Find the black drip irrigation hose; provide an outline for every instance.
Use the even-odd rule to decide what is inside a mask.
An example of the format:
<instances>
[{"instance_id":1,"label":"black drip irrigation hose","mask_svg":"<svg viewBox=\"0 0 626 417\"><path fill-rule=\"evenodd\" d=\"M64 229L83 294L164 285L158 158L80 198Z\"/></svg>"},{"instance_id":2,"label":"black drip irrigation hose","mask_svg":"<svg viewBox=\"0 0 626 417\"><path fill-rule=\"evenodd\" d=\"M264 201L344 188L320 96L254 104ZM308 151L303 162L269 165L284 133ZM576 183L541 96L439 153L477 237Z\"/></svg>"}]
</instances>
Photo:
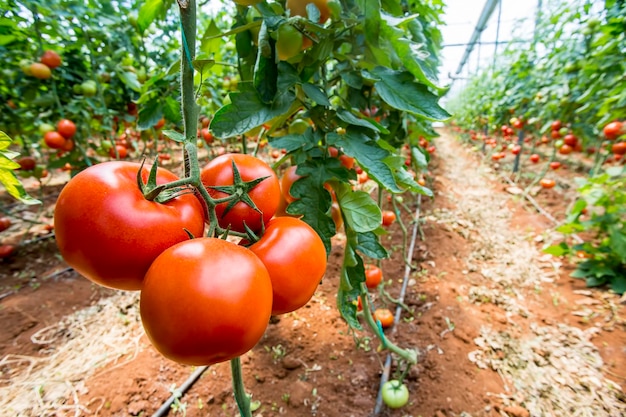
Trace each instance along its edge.
<instances>
[{"instance_id":1,"label":"black drip irrigation hose","mask_svg":"<svg viewBox=\"0 0 626 417\"><path fill-rule=\"evenodd\" d=\"M182 397L210 366L199 366L189 377L162 405L151 417L162 417L167 416L171 409L171 405L178 399Z\"/></svg>"},{"instance_id":2,"label":"black drip irrigation hose","mask_svg":"<svg viewBox=\"0 0 626 417\"><path fill-rule=\"evenodd\" d=\"M409 280L411 269L410 262L413 258L419 225L420 212L421 206L421 194L419 194L418 199L417 206L414 218L415 224L412 233L412 235L406 262L404 276L398 304L397 303L394 319L394 323L398 323L399 322L403 304ZM389 353L386 358L377 397L373 415L376 416L382 411L383 402L382 397L382 386L388 381L391 370L392 355ZM394 325L391 330L391 335L395 334L397 328L395 324Z\"/></svg>"}]
</instances>

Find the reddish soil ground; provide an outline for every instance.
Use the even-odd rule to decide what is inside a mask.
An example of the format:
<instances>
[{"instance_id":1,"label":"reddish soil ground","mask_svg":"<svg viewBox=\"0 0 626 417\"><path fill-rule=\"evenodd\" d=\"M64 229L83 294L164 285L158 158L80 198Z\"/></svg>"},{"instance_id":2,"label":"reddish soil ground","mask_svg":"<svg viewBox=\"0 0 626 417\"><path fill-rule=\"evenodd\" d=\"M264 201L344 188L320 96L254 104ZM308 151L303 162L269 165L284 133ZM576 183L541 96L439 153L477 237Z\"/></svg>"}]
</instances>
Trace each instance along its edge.
<instances>
[{"instance_id":1,"label":"reddish soil ground","mask_svg":"<svg viewBox=\"0 0 626 417\"><path fill-rule=\"evenodd\" d=\"M525 340L533 335L533 326L573 326L581 329L598 328L592 340L603 361L604 375L626 389L626 330L623 307L618 296L603 289L588 290L582 281L568 277L574 266L566 259L550 259L539 252L554 225L508 189L493 169L479 168L481 159L446 134L436 141L438 148L429 179L436 194L434 201L424 197L420 210L421 238L417 240L402 319L387 335L399 346L419 350L419 363L410 370L406 380L411 395L409 405L397 410L381 409L380 416L529 416L531 404L520 385L490 368L484 369L471 360L487 328L511 334L514 340ZM315 296L304 309L273 319L264 337L252 351L242 357L245 388L260 405L254 416L373 416L386 354L373 334L365 331L352 334L334 306L342 255L342 235L334 240L327 273ZM23 247L16 256L0 262L0 357L19 355L42 358L61 348L63 337L42 345L37 335L69 314L114 294L71 272L54 274L66 267L56 250L53 238ZM95 367L79 381L68 381L75 386L52 415L151 416L196 369L174 363L161 357L143 336L133 351L114 357L106 365ZM225 363L210 367L185 395L178 399L168 414L195 416L238 416L232 393L229 366ZM548 277L540 285L502 286L489 270L506 267L498 264L500 252L488 253L483 238L512 249L523 243L536 252L530 257ZM387 291L397 298L405 271L402 255L403 235L396 223L382 240L393 256L382 262ZM559 220L574 196L573 188L559 187L536 194L538 202ZM11 389L15 370L0 361L0 389ZM469 204L482 199L482 194L496 202L479 210ZM477 178L481 188L472 189L458 181L462 178ZM373 293L375 305L396 308L378 293ZM480 225L493 219L500 219L493 230ZM574 173L563 173L562 184L569 184ZM407 205L414 209L415 198L404 198ZM411 215L406 211L403 218L410 228ZM391 376L398 370L398 362L393 360ZM507 241L498 243L499 229ZM615 416L620 404L606 413ZM574 415L555 411L554 416ZM20 415L38 415L34 410ZM487 298L487 290L498 293Z\"/></svg>"}]
</instances>

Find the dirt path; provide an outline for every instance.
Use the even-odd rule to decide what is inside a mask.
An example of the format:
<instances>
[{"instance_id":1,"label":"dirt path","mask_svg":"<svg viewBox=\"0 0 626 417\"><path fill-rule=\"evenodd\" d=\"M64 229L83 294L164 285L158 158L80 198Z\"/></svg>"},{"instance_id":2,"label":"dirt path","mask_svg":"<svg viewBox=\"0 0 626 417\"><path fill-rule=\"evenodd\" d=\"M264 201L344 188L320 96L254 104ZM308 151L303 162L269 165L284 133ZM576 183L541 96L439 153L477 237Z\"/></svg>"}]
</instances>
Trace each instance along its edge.
<instances>
[{"instance_id":1,"label":"dirt path","mask_svg":"<svg viewBox=\"0 0 626 417\"><path fill-rule=\"evenodd\" d=\"M435 142L438 146L432 168L436 198L422 204L422 235L413 258L414 265L405 302L411 311L404 312L393 339L399 345L419 349L419 363L406 378L411 394L410 404L400 410L383 410L382 416L462 417L587 416L620 416L625 414L626 332L624 307L617 296L602 290L588 290L582 281L569 278L571 264L542 254L539 247L552 236L550 223L507 192L491 168L446 134ZM78 276L16 291L0 301L0 321L12 324L6 336L0 327L0 340L13 340L0 361L0 409L11 415L37 416L46 415L107 416L152 415L195 369L164 360L148 343L139 323L137 294L119 293L84 310L84 292L72 290L86 283ZM261 404L254 416L364 417L372 414L386 352L377 352L378 342L369 332L350 333L334 306L342 251L341 235L334 242L325 280L307 307L272 322L258 346L242 358L246 387ZM169 415L206 416L237 416L236 406L232 398L228 363L211 367L184 397L179 398ZM400 248L403 236L397 224L381 239L393 254L382 266L391 296L397 296L404 271ZM563 187L537 196L559 218L571 197ZM35 254L44 266L58 261L50 248ZM49 318L66 315L73 302L78 311L54 325ZM378 294L372 294L378 308L387 302ZM28 327L13 319L28 315ZM16 260L11 271L26 261ZM50 304L52 297L64 302ZM34 307L45 304L45 312Z\"/></svg>"}]
</instances>

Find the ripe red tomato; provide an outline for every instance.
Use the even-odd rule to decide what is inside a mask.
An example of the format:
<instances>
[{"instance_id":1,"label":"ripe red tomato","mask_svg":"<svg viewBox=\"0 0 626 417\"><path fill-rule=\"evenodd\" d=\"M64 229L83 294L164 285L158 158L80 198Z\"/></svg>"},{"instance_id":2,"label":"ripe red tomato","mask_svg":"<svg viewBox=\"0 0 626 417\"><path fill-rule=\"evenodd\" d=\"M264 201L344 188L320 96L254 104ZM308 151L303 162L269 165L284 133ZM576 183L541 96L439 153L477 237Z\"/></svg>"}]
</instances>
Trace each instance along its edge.
<instances>
[{"instance_id":1,"label":"ripe red tomato","mask_svg":"<svg viewBox=\"0 0 626 417\"><path fill-rule=\"evenodd\" d=\"M331 219L332 217L334 224L335 222L335 231L339 231L343 225L343 219L340 206L339 205L336 201L334 201L331 206Z\"/></svg>"},{"instance_id":2,"label":"ripe red tomato","mask_svg":"<svg viewBox=\"0 0 626 417\"><path fill-rule=\"evenodd\" d=\"M297 166L293 165L286 169L281 178L280 182L282 194L286 202L290 203L296 200L291 194L290 191L292 184L302 176L296 174Z\"/></svg>"},{"instance_id":3,"label":"ripe red tomato","mask_svg":"<svg viewBox=\"0 0 626 417\"><path fill-rule=\"evenodd\" d=\"M385 308L381 308L374 311L373 315L375 321L380 321L382 328L388 328L392 326L394 322L394 318L393 314L389 309Z\"/></svg>"},{"instance_id":4,"label":"ripe red tomato","mask_svg":"<svg viewBox=\"0 0 626 417\"><path fill-rule=\"evenodd\" d=\"M26 171L32 171L36 166L36 161L33 157L27 156L21 158L16 161L20 166L19 170L20 169Z\"/></svg>"},{"instance_id":5,"label":"ripe red tomato","mask_svg":"<svg viewBox=\"0 0 626 417\"><path fill-rule=\"evenodd\" d=\"M549 179L544 178L540 180L540 185L544 188L548 189L553 188L556 184L555 180Z\"/></svg>"},{"instance_id":6,"label":"ripe red tomato","mask_svg":"<svg viewBox=\"0 0 626 417\"><path fill-rule=\"evenodd\" d=\"M110 161L91 166L78 174L69 181L59 195L54 215L57 245L65 261L80 273L94 282L107 287L126 290L138 290L151 263L159 254L172 245L189 239L185 229L195 236L202 236L204 229L204 210L200 202L193 194L184 193L166 203L160 203L146 200L138 186L136 177L141 164L121 161ZM160 167L157 176L157 185L175 181L179 177ZM146 183L149 171L145 166L142 172L142 178Z\"/></svg>"},{"instance_id":7,"label":"ripe red tomato","mask_svg":"<svg viewBox=\"0 0 626 417\"><path fill-rule=\"evenodd\" d=\"M576 147L577 143L578 143L578 139L575 135L571 134L568 134L564 136L563 141L564 143L572 148Z\"/></svg>"},{"instance_id":8,"label":"ripe red tomato","mask_svg":"<svg viewBox=\"0 0 626 417\"><path fill-rule=\"evenodd\" d=\"M530 161L534 163L538 163L540 159L540 156L537 154L532 154L529 159L530 159Z\"/></svg>"},{"instance_id":9,"label":"ripe red tomato","mask_svg":"<svg viewBox=\"0 0 626 417\"><path fill-rule=\"evenodd\" d=\"M389 226L395 222L396 220L396 216L395 212L388 210L384 210L382 213L382 225L385 226Z\"/></svg>"},{"instance_id":10,"label":"ripe red tomato","mask_svg":"<svg viewBox=\"0 0 626 417\"><path fill-rule=\"evenodd\" d=\"M56 131L47 132L44 136L44 141L49 148L56 149L61 149L64 147L66 139L60 134Z\"/></svg>"},{"instance_id":11,"label":"ripe red tomato","mask_svg":"<svg viewBox=\"0 0 626 417\"><path fill-rule=\"evenodd\" d=\"M68 139L72 137L76 132L76 126L71 120L65 119L61 119L57 124L57 132L61 135L66 139Z\"/></svg>"},{"instance_id":12,"label":"ripe red tomato","mask_svg":"<svg viewBox=\"0 0 626 417\"><path fill-rule=\"evenodd\" d=\"M268 223L264 234L259 241L250 246L250 250L259 257L268 270L273 290L273 299L272 314L276 315L291 312L305 305L311 298L325 273L327 261L325 247L319 235L304 221L291 217L278 217L273 219Z\"/></svg>"},{"instance_id":13,"label":"ripe red tomato","mask_svg":"<svg viewBox=\"0 0 626 417\"><path fill-rule=\"evenodd\" d=\"M371 264L365 264L365 270L366 284L367 288L372 289L377 288L382 280L382 270L375 265Z\"/></svg>"},{"instance_id":14,"label":"ripe red tomato","mask_svg":"<svg viewBox=\"0 0 626 417\"><path fill-rule=\"evenodd\" d=\"M514 145L512 149L511 148L511 153L514 155L518 155L521 151L521 146L519 145Z\"/></svg>"},{"instance_id":15,"label":"ripe red tomato","mask_svg":"<svg viewBox=\"0 0 626 417\"><path fill-rule=\"evenodd\" d=\"M315 5L320 12L320 17L318 23L323 23L327 21L330 16L330 10L328 4L328 0L287 0L285 7L290 11L290 15L293 16L297 15L300 16L307 17L306 6L311 3Z\"/></svg>"},{"instance_id":16,"label":"ripe red tomato","mask_svg":"<svg viewBox=\"0 0 626 417\"><path fill-rule=\"evenodd\" d=\"M109 154L111 158L117 158L116 154L116 150L117 150L117 154L119 157L119 159L123 159L127 157L128 153L128 149L125 146L121 145L117 145L109 150Z\"/></svg>"},{"instance_id":17,"label":"ripe red tomato","mask_svg":"<svg viewBox=\"0 0 626 417\"><path fill-rule=\"evenodd\" d=\"M253 348L265 332L270 316L272 305L272 287L267 269L257 257L246 248L221 239L203 237L182 242L163 251L155 260L146 274L141 293L140 310L143 325L147 335L157 350L166 357L180 363L192 365L209 365L229 360L241 355Z\"/></svg>"},{"instance_id":18,"label":"ripe red tomato","mask_svg":"<svg viewBox=\"0 0 626 417\"><path fill-rule=\"evenodd\" d=\"M166 122L164 118L162 118L153 126L154 128L154 129L158 130L163 128Z\"/></svg>"},{"instance_id":19,"label":"ripe red tomato","mask_svg":"<svg viewBox=\"0 0 626 417\"><path fill-rule=\"evenodd\" d=\"M40 79L49 79L51 76L51 69L46 65L42 63L35 62L30 65L30 72L33 77Z\"/></svg>"},{"instance_id":20,"label":"ripe red tomato","mask_svg":"<svg viewBox=\"0 0 626 417\"><path fill-rule=\"evenodd\" d=\"M40 59L40 62L52 69L56 68L60 66L62 62L61 58L57 52L50 50L46 50Z\"/></svg>"},{"instance_id":21,"label":"ripe red tomato","mask_svg":"<svg viewBox=\"0 0 626 417\"><path fill-rule=\"evenodd\" d=\"M614 155L622 155L626 154L626 142L620 142L613 144L611 148Z\"/></svg>"},{"instance_id":22,"label":"ripe red tomato","mask_svg":"<svg viewBox=\"0 0 626 417\"><path fill-rule=\"evenodd\" d=\"M559 131L562 127L562 122L559 120L555 120L557 121L552 122L551 126L551 130L554 131Z\"/></svg>"},{"instance_id":23,"label":"ripe red tomato","mask_svg":"<svg viewBox=\"0 0 626 417\"><path fill-rule=\"evenodd\" d=\"M7 217L6 216L0 218L0 232L2 232L8 229L11 225L11 220Z\"/></svg>"},{"instance_id":24,"label":"ripe red tomato","mask_svg":"<svg viewBox=\"0 0 626 417\"><path fill-rule=\"evenodd\" d=\"M6 244L2 244L4 245L0 245L0 259L2 259L10 257L15 251L16 247L14 245Z\"/></svg>"},{"instance_id":25,"label":"ripe red tomato","mask_svg":"<svg viewBox=\"0 0 626 417\"><path fill-rule=\"evenodd\" d=\"M206 128L202 128L200 132L202 136L206 143L210 144L213 142L214 138L212 134L209 129L205 127Z\"/></svg>"},{"instance_id":26,"label":"ripe red tomato","mask_svg":"<svg viewBox=\"0 0 626 417\"><path fill-rule=\"evenodd\" d=\"M552 161L554 162L551 162L549 166L550 166L551 169L556 170L560 168L561 167L561 163L557 161Z\"/></svg>"},{"instance_id":27,"label":"ripe red tomato","mask_svg":"<svg viewBox=\"0 0 626 417\"><path fill-rule=\"evenodd\" d=\"M573 149L572 147L566 144L563 144L558 150L560 154L565 155L572 153Z\"/></svg>"},{"instance_id":28,"label":"ripe red tomato","mask_svg":"<svg viewBox=\"0 0 626 417\"><path fill-rule=\"evenodd\" d=\"M616 121L609 123L604 127L603 132L605 136L608 140L613 140L625 133L623 123L619 121Z\"/></svg>"},{"instance_id":29,"label":"ripe red tomato","mask_svg":"<svg viewBox=\"0 0 626 417\"><path fill-rule=\"evenodd\" d=\"M353 169L355 161L355 159L354 158L344 154L343 154L339 156L340 163L349 170Z\"/></svg>"},{"instance_id":30,"label":"ripe red tomato","mask_svg":"<svg viewBox=\"0 0 626 417\"><path fill-rule=\"evenodd\" d=\"M229 194L209 188L213 186L233 186L233 176L232 161L234 161L242 180L246 182L266 177L263 181L257 184L248 194L250 198L260 212L255 210L248 204L242 201L238 202L227 211L228 202L216 205L216 212L220 226L226 229L230 224L231 230L245 232L244 223L255 232L262 228L262 223L267 223L274 215L279 205L280 199L280 186L278 178L269 165L263 161L253 156L245 154L225 154L212 160L202 169L201 180L213 198L224 198Z\"/></svg>"},{"instance_id":31,"label":"ripe red tomato","mask_svg":"<svg viewBox=\"0 0 626 417\"><path fill-rule=\"evenodd\" d=\"M551 137L554 139L559 139L561 137L561 133L560 135L559 130L552 130L551 133Z\"/></svg>"}]
</instances>

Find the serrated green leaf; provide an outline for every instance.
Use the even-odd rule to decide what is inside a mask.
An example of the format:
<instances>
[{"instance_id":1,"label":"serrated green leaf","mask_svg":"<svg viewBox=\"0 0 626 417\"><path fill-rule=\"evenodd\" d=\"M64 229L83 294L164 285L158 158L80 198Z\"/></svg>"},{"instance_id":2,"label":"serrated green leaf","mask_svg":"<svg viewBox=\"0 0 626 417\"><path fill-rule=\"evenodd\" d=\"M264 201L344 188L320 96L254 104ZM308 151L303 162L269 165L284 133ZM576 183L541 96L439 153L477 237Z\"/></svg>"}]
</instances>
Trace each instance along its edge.
<instances>
[{"instance_id":1,"label":"serrated green leaf","mask_svg":"<svg viewBox=\"0 0 626 417\"><path fill-rule=\"evenodd\" d=\"M427 168L428 164L428 160L426 154L420 148L416 147L411 147L411 153L413 161L415 161L416 165L421 169Z\"/></svg>"},{"instance_id":2,"label":"serrated green leaf","mask_svg":"<svg viewBox=\"0 0 626 417\"><path fill-rule=\"evenodd\" d=\"M31 197L26 191L15 174L12 170L4 169L0 169L0 182L7 191L9 195L23 203L28 205L41 204L41 202Z\"/></svg>"},{"instance_id":3,"label":"serrated green leaf","mask_svg":"<svg viewBox=\"0 0 626 417\"><path fill-rule=\"evenodd\" d=\"M16 155L20 155L14 152L10 151L2 151L4 152L0 152L0 169L11 170L13 170L18 168L21 166L16 162L11 159L16 157Z\"/></svg>"},{"instance_id":4,"label":"serrated green leaf","mask_svg":"<svg viewBox=\"0 0 626 417\"><path fill-rule=\"evenodd\" d=\"M375 233L371 232L361 233L357 234L357 245L355 249L359 251L369 258L378 259L383 259L388 257L389 255L386 249L382 245L379 240L379 237Z\"/></svg>"},{"instance_id":5,"label":"serrated green leaf","mask_svg":"<svg viewBox=\"0 0 626 417\"><path fill-rule=\"evenodd\" d=\"M381 148L365 134L348 128L347 133L340 135L335 133L331 133L327 135L328 144L341 147L346 154L355 158L359 163L363 170L367 172L369 176L377 181L390 191L396 193L405 191L399 188L395 180L393 171L384 161L391 153Z\"/></svg>"},{"instance_id":6,"label":"serrated green leaf","mask_svg":"<svg viewBox=\"0 0 626 417\"><path fill-rule=\"evenodd\" d=\"M211 124L211 128L217 138L223 138L235 136L246 132L270 120L287 112L296 98L292 91L279 90L275 102L267 104L262 101L257 92L251 84L240 83L240 91L235 93L230 93L231 103L220 108L215 114Z\"/></svg>"},{"instance_id":7,"label":"serrated green leaf","mask_svg":"<svg viewBox=\"0 0 626 417\"><path fill-rule=\"evenodd\" d=\"M344 187L337 192L337 198L346 222L350 228L359 233L363 233L370 232L377 229L381 225L382 219L382 214L379 207L367 193L362 191L353 191L348 187Z\"/></svg>"},{"instance_id":8,"label":"serrated green leaf","mask_svg":"<svg viewBox=\"0 0 626 417\"><path fill-rule=\"evenodd\" d=\"M223 44L221 37L221 31L213 19L209 24L200 41L200 50L205 54L209 56L219 52Z\"/></svg>"},{"instance_id":9,"label":"serrated green leaf","mask_svg":"<svg viewBox=\"0 0 626 417\"><path fill-rule=\"evenodd\" d=\"M154 126L163 116L163 108L158 100L153 99L142 106L139 112L137 127L140 130L146 130Z\"/></svg>"},{"instance_id":10,"label":"serrated green leaf","mask_svg":"<svg viewBox=\"0 0 626 417\"><path fill-rule=\"evenodd\" d=\"M2 151L8 148L12 142L12 140L4 131L0 131L0 151Z\"/></svg>"},{"instance_id":11,"label":"serrated green leaf","mask_svg":"<svg viewBox=\"0 0 626 417\"><path fill-rule=\"evenodd\" d=\"M337 114L338 118L348 124L356 126L364 127L378 132L384 134L388 134L389 132L386 128L368 119L363 119L358 117L351 112L344 109L338 109Z\"/></svg>"},{"instance_id":12,"label":"serrated green leaf","mask_svg":"<svg viewBox=\"0 0 626 417\"><path fill-rule=\"evenodd\" d=\"M443 121L448 119L452 116L438 105L439 98L431 92L422 84L418 84L411 73L404 71L396 71L383 67L378 67L371 72L379 78L375 85L376 89L382 100L391 106L399 110L408 112L432 121Z\"/></svg>"},{"instance_id":13,"label":"serrated green leaf","mask_svg":"<svg viewBox=\"0 0 626 417\"><path fill-rule=\"evenodd\" d=\"M343 268L341 274L340 286L337 293L337 307L342 317L351 328L361 330L362 328L357 316L357 307L353 301L358 300L359 292L358 288L351 287L347 273Z\"/></svg>"},{"instance_id":14,"label":"serrated green leaf","mask_svg":"<svg viewBox=\"0 0 626 417\"><path fill-rule=\"evenodd\" d=\"M278 91L278 67L273 52L273 46L270 50L269 56L265 56L259 47L254 68L253 81L254 86L262 102L266 104L269 104L273 102ZM274 43L273 39L269 39L270 44Z\"/></svg>"}]
</instances>

